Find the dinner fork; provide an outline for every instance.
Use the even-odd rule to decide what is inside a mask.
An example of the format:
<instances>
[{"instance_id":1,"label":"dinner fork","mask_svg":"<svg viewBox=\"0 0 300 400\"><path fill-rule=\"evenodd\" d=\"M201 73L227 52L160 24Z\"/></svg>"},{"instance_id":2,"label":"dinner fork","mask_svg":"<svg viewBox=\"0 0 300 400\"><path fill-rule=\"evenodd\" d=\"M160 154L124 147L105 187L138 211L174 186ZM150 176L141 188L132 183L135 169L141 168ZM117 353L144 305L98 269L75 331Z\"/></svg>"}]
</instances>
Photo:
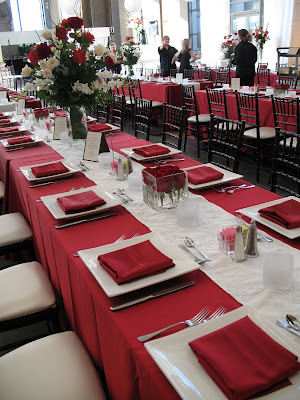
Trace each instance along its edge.
<instances>
[{"instance_id":1,"label":"dinner fork","mask_svg":"<svg viewBox=\"0 0 300 400\"><path fill-rule=\"evenodd\" d=\"M220 306L220 307L216 309L216 311L207 318L204 319L200 322L202 323L206 322L210 320L218 317L222 315L226 312L226 308L224 306Z\"/></svg>"},{"instance_id":2,"label":"dinner fork","mask_svg":"<svg viewBox=\"0 0 300 400\"><path fill-rule=\"evenodd\" d=\"M202 320L204 320L207 315L209 315L210 311L207 306L200 311L200 312L190 319L176 323L159 330L146 335L141 336L137 337L139 342L143 342L147 341L152 338L169 329L182 324L186 324L188 327L195 326L202 322Z\"/></svg>"}]
</instances>

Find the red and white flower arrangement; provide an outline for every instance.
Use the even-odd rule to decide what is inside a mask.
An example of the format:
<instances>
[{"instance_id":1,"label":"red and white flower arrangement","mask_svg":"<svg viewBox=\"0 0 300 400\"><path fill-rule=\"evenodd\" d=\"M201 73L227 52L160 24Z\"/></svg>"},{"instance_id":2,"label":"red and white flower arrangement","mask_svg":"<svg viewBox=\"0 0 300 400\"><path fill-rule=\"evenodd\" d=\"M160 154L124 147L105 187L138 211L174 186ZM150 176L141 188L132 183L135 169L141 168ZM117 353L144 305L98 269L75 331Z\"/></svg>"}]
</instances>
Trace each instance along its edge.
<instances>
[{"instance_id":1,"label":"red and white flower arrangement","mask_svg":"<svg viewBox=\"0 0 300 400\"><path fill-rule=\"evenodd\" d=\"M234 34L231 34L224 36L224 39L221 45L221 50L223 54L223 58L227 60L228 60L230 66L231 66L234 56L235 48L238 43L238 37L237 33L232 33Z\"/></svg>"},{"instance_id":2,"label":"red and white flower arrangement","mask_svg":"<svg viewBox=\"0 0 300 400\"><path fill-rule=\"evenodd\" d=\"M266 41L270 40L269 33L267 29L265 30L264 31L262 27L258 27L260 28L256 28L254 32L252 33L253 37L257 44L260 54L260 59L262 60L263 53L263 49L266 42Z\"/></svg>"}]
</instances>

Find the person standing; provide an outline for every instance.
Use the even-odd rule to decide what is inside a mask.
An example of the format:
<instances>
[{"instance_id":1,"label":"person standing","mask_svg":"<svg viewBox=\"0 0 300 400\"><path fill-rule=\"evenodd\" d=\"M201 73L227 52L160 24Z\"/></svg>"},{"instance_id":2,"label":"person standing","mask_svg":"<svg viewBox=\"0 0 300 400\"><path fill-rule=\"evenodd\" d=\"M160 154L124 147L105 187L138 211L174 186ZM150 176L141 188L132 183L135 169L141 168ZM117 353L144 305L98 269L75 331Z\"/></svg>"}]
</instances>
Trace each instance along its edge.
<instances>
[{"instance_id":1,"label":"person standing","mask_svg":"<svg viewBox=\"0 0 300 400\"><path fill-rule=\"evenodd\" d=\"M182 73L186 70L191 70L193 69L191 63L190 65L190 61L196 60L201 57L200 56L200 52L197 52L197 54L194 54L193 50L191 48L191 43L190 39L184 39L183 41L182 48L179 54L178 59L180 63L180 67L179 72Z\"/></svg>"},{"instance_id":2,"label":"person standing","mask_svg":"<svg viewBox=\"0 0 300 400\"><path fill-rule=\"evenodd\" d=\"M169 36L164 36L162 40L162 45L158 48L158 52L160 56L160 67L162 71L161 76L166 77L170 75L170 69L176 69L176 64L171 62L173 58L176 53L177 53L177 49L169 45L170 40Z\"/></svg>"},{"instance_id":3,"label":"person standing","mask_svg":"<svg viewBox=\"0 0 300 400\"><path fill-rule=\"evenodd\" d=\"M236 66L236 77L240 79L240 86L254 86L255 70L255 64L257 60L257 49L251 42L252 36L246 29L242 29L238 31L238 40L239 42L235 49L235 54L233 62Z\"/></svg>"}]
</instances>

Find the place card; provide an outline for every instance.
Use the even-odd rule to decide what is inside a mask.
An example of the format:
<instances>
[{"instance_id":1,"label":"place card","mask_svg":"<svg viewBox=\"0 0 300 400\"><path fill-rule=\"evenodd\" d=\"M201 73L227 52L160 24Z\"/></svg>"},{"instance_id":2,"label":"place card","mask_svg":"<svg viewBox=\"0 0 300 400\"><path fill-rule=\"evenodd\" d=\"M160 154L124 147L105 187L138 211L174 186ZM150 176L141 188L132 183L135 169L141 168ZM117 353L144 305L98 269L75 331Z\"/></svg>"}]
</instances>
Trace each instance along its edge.
<instances>
[{"instance_id":1,"label":"place card","mask_svg":"<svg viewBox=\"0 0 300 400\"><path fill-rule=\"evenodd\" d=\"M88 131L87 134L86 140L83 157L83 160L90 161L98 162L98 157L100 153L104 153L110 151L105 138L105 133L101 132L96 132Z\"/></svg>"},{"instance_id":2,"label":"place card","mask_svg":"<svg viewBox=\"0 0 300 400\"><path fill-rule=\"evenodd\" d=\"M3 90L1 90L0 93L0 101L1 103L5 103L7 99L8 102L7 91Z\"/></svg>"},{"instance_id":3,"label":"place card","mask_svg":"<svg viewBox=\"0 0 300 400\"><path fill-rule=\"evenodd\" d=\"M67 132L68 131L67 122L66 116L62 116L60 117L55 117L54 120L54 130L53 139L55 140L59 140L60 138L61 133Z\"/></svg>"},{"instance_id":4,"label":"place card","mask_svg":"<svg viewBox=\"0 0 300 400\"><path fill-rule=\"evenodd\" d=\"M176 73L176 83L180 84L181 83L183 82L183 74L181 73Z\"/></svg>"},{"instance_id":5,"label":"place card","mask_svg":"<svg viewBox=\"0 0 300 400\"><path fill-rule=\"evenodd\" d=\"M19 99L17 103L17 115L23 115L23 113L25 109L25 99Z\"/></svg>"},{"instance_id":6,"label":"place card","mask_svg":"<svg viewBox=\"0 0 300 400\"><path fill-rule=\"evenodd\" d=\"M234 90L240 90L240 78L231 78L231 89Z\"/></svg>"}]
</instances>

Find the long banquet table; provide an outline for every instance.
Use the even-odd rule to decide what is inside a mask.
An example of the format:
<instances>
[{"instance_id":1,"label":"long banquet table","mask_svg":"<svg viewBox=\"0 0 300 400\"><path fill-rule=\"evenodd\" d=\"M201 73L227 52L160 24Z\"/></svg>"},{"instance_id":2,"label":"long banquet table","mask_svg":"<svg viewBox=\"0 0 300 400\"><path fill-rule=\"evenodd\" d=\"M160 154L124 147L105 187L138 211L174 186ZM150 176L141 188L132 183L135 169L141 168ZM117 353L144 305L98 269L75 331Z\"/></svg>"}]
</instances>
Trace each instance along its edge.
<instances>
[{"instance_id":1,"label":"long banquet table","mask_svg":"<svg viewBox=\"0 0 300 400\"><path fill-rule=\"evenodd\" d=\"M66 158L75 164L81 159L82 153L57 141L48 144L43 143L37 147L7 153L0 143L0 174L7 184L6 200L9 212L19 211L28 219L33 231L35 247L38 259L49 274L66 318L66 327L76 331L99 368L104 370L108 390L112 399L128 400L179 399L178 395L148 353L143 344L137 341L138 336L190 317L207 305L212 311L221 305L225 306L228 312L246 304L250 305L274 325L274 331L292 342L295 347L299 346L298 338L275 326L276 319L288 313L299 314L300 290L300 239L290 240L262 226L258 227L275 239L271 244L264 241L259 241L259 251L261 255L271 252L285 252L295 254L293 287L288 291L265 289L262 284L262 257L250 259L239 265L219 250L216 234L224 227L236 225L236 209L280 198L280 196L258 187L246 191L241 190L232 195L218 192L216 188L190 193L190 197L198 198L200 209L200 226L196 228L184 228L176 226L176 209L157 213L142 202L142 192L127 191L134 201L115 207L116 216L59 230L55 229L56 221L42 202L36 202L40 197L98 184L111 193L118 187L127 188L127 181L116 181L106 169L100 169L97 163L85 162L90 169L84 173L78 171L71 179L50 185L33 188L29 188L29 182L18 168L48 161ZM112 243L124 233L128 239L136 233L143 234L151 231L157 232L177 247L184 236L190 236L212 260L202 265L200 269L174 280L178 282L194 280L195 285L178 292L113 313L109 307L152 291L152 287L116 298L108 298L79 257L73 257L77 251ZM145 140L122 133L109 138L108 143L117 154L123 148L148 144ZM184 161L175 163L181 167L197 165L197 161L184 157ZM244 180L238 179L231 184L242 184ZM134 161L134 170L142 167ZM159 287L167 287L166 282Z\"/></svg>"}]
</instances>

